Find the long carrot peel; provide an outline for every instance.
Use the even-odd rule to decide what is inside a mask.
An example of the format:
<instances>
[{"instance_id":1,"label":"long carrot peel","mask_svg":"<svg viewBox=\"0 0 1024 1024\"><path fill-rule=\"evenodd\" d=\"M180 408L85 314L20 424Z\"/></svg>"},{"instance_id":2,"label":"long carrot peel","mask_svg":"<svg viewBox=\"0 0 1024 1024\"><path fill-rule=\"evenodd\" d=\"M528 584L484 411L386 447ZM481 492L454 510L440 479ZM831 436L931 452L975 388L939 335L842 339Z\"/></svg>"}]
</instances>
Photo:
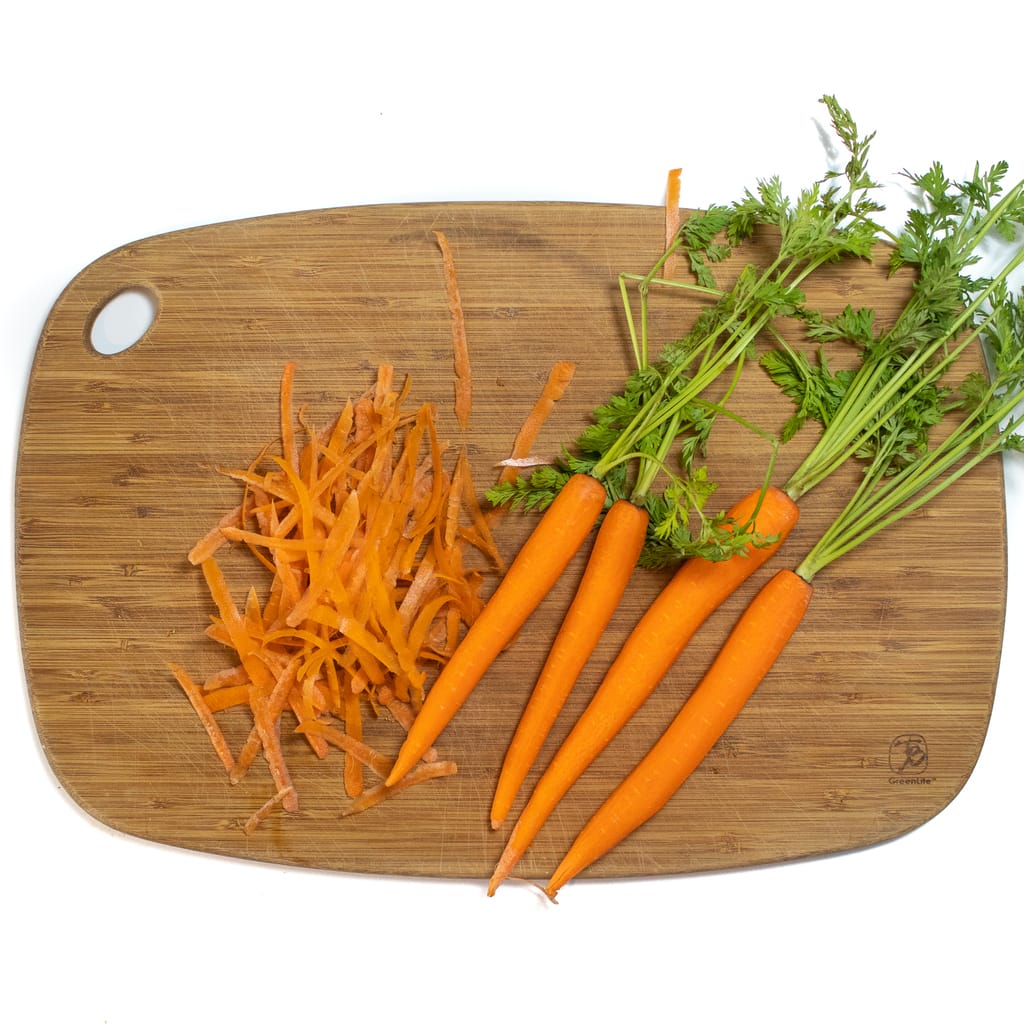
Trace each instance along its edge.
<instances>
[{"instance_id":1,"label":"long carrot peel","mask_svg":"<svg viewBox=\"0 0 1024 1024\"><path fill-rule=\"evenodd\" d=\"M813 593L812 585L791 570L783 569L770 579L744 611L702 681L652 748L591 817L551 876L544 892L553 900L559 889L655 815L681 787L727 729L776 662L805 615Z\"/></svg>"},{"instance_id":2,"label":"long carrot peel","mask_svg":"<svg viewBox=\"0 0 1024 1024\"><path fill-rule=\"evenodd\" d=\"M695 558L684 562L642 616L626 640L589 703L540 778L515 825L492 876L488 891L492 895L525 853L560 800L654 690L702 624L716 608L777 551L799 519L798 507L780 488L770 487L753 491L730 509L729 520L738 525L747 524L756 513L756 530L761 536L775 538L771 543L747 546L746 550L720 562Z\"/></svg>"},{"instance_id":3,"label":"long carrot peel","mask_svg":"<svg viewBox=\"0 0 1024 1024\"><path fill-rule=\"evenodd\" d=\"M425 701L400 750L386 784L395 785L419 761L455 715L504 648L517 633L563 573L599 517L607 497L604 486L592 476L578 474L570 478L534 528L494 592L431 687Z\"/></svg>"},{"instance_id":4,"label":"long carrot peel","mask_svg":"<svg viewBox=\"0 0 1024 1024\"><path fill-rule=\"evenodd\" d=\"M392 367L380 366L373 389L356 401L347 403L333 424L319 432L302 423L296 431L292 410L295 365L289 362L282 375L280 393L281 455L264 454L251 467L223 472L243 485L244 497L190 552L190 560L200 567L216 610L206 634L232 651L238 663L197 683L180 664L170 668L197 713L232 784L240 782L262 752L274 782L274 795L246 821L246 832L255 828L276 808L296 810L299 802L286 757L286 713L295 716L294 732L322 759L332 747L343 751L345 788L351 798L361 798L364 767L383 779L394 763L365 742L362 720L385 706L404 727L423 700L428 673L447 661L460 635L479 615L484 571L497 568L497 548L476 504L464 454L449 472L430 404L406 410L409 382L396 389ZM251 586L243 603L234 600L222 548L251 551L270 577L264 598ZM241 748L234 753L216 717L248 711L251 727ZM454 769L447 765L418 775L421 782ZM356 809L380 802L370 794ZM437 759L426 747L420 754Z\"/></svg>"},{"instance_id":5,"label":"long carrot peel","mask_svg":"<svg viewBox=\"0 0 1024 1024\"><path fill-rule=\"evenodd\" d=\"M647 511L622 498L611 505L599 529L579 587L554 641L508 748L499 777L491 807L491 827L497 829L503 823L528 773L586 663L596 647L625 591L645 541L649 517Z\"/></svg>"},{"instance_id":6,"label":"long carrot peel","mask_svg":"<svg viewBox=\"0 0 1024 1024\"><path fill-rule=\"evenodd\" d=\"M681 222L680 197L681 179L681 168L673 168L667 173L665 203L665 249L669 252L662 270L663 277L670 278L674 277L677 254L672 248L675 237L679 230Z\"/></svg>"},{"instance_id":7,"label":"long carrot peel","mask_svg":"<svg viewBox=\"0 0 1024 1024\"><path fill-rule=\"evenodd\" d=\"M455 412L460 426L464 429L468 426L472 408L472 377L464 313L455 263L449 241L443 231L435 230L434 234L441 253L444 281L451 321L455 380Z\"/></svg>"}]
</instances>

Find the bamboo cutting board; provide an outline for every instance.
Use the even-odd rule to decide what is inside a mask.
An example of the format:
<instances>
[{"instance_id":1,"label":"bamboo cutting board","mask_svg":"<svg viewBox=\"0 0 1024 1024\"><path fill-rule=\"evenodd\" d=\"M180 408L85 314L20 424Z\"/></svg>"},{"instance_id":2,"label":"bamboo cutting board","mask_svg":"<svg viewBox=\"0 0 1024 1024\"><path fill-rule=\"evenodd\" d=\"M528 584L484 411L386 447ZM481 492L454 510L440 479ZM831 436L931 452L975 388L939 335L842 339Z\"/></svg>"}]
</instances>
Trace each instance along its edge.
<instances>
[{"instance_id":1,"label":"bamboo cutting board","mask_svg":"<svg viewBox=\"0 0 1024 1024\"><path fill-rule=\"evenodd\" d=\"M218 664L215 646L201 634L212 611L200 574L186 563L185 552L238 498L233 485L209 467L246 464L277 432L277 391L284 362L298 362L297 399L320 425L371 382L376 364L387 360L414 381L411 401L436 401L443 436L468 448L479 487L491 480L555 360L575 359L578 375L542 431L536 451L551 456L586 423L589 411L618 387L631 362L616 280L619 271L645 272L662 251L663 220L657 208L550 203L470 204L340 208L220 224L144 239L109 253L82 271L57 300L40 339L25 408L17 478L16 561L24 662L38 733L57 780L86 812L116 830L163 843L242 858L347 871L445 877L487 878L508 834L488 827L489 804L503 751L582 567L582 556L439 741L440 752L460 763L457 776L421 786L370 812L341 820L340 759L318 764L299 737L285 737L302 808L245 835L239 824L273 792L268 775L257 768L233 788L164 662L182 661L199 676ZM858 848L900 835L933 817L957 794L977 761L991 709L1001 647L1006 563L1002 468L996 459L926 509L821 574L810 614L780 663L697 773L660 814L589 871L589 877L660 875L767 863ZM765 571L713 617L642 711L572 791L521 864L522 876L546 878L583 822L672 718ZM446 231L454 251L467 320L475 390L472 424L462 433L453 418L450 326L433 228ZM808 295L827 311L869 304L891 319L905 295L905 282L888 282L883 267L860 262L819 272ZM110 297L132 286L150 291L160 308L153 326L137 344L118 355L101 355L90 343L91 324ZM741 429L725 423L713 438L710 461L722 509L759 482L767 450ZM544 763L600 679L602 669L665 576L641 573L543 751ZM795 565L840 505L854 478L847 472L804 499L802 521L774 565ZM771 430L782 425L791 408L751 364L733 402L735 409ZM683 333L700 304L676 293L654 297L654 345ZM497 539L512 555L532 521L519 514L504 518ZM781 450L777 480L783 480L813 440L810 429ZM385 721L370 738L386 752L397 751L399 730ZM976 515L991 525L982 535L966 527Z\"/></svg>"}]
</instances>

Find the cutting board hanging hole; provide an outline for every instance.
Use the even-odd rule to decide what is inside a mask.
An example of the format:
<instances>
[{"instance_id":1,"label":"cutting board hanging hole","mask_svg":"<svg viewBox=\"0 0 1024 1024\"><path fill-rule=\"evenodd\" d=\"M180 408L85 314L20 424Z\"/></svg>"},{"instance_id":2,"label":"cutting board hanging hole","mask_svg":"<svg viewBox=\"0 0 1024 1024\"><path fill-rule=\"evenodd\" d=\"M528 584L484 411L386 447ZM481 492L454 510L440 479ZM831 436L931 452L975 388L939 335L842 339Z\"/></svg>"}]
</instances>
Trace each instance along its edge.
<instances>
[{"instance_id":1,"label":"cutting board hanging hole","mask_svg":"<svg viewBox=\"0 0 1024 1024\"><path fill-rule=\"evenodd\" d=\"M89 335L90 344L101 355L115 355L129 349L141 339L155 322L158 311L157 299L149 290L142 288L128 288L117 293L102 306L94 318Z\"/></svg>"}]
</instances>

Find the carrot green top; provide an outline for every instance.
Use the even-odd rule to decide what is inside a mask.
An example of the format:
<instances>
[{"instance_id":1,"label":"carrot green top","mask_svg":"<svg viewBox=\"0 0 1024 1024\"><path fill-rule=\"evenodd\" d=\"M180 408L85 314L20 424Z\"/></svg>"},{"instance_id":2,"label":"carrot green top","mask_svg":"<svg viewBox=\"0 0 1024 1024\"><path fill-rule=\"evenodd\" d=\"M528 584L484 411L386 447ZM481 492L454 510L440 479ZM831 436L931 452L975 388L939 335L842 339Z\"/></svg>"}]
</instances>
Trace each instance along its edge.
<instances>
[{"instance_id":1,"label":"carrot green top","mask_svg":"<svg viewBox=\"0 0 1024 1024\"><path fill-rule=\"evenodd\" d=\"M911 210L901 233L894 238L893 269L911 263L918 273L911 297L889 332L875 336L873 311L846 309L838 317L812 325L811 335L824 343L845 339L861 348L861 362L856 372L832 375L823 359L815 369L806 357L780 344L761 359L771 376L798 404L785 436L791 436L807 418L817 418L826 426L821 436L784 487L794 500L804 495L852 457L886 460L889 472L924 448L931 428L945 416L950 393L940 383L975 337L973 329L995 302L1006 302L1004 283L1024 259L1024 250L1015 250L993 276L972 276L971 270L995 236L1012 243L1018 225L1024 222L1024 181L1002 194L1006 164L998 164L964 182L951 182L938 164L911 179L922 194L921 205Z\"/></svg>"},{"instance_id":2,"label":"carrot green top","mask_svg":"<svg viewBox=\"0 0 1024 1024\"><path fill-rule=\"evenodd\" d=\"M825 566L933 498L990 455L1003 450L1024 448L1017 408L1024 395L1024 301L1007 283L1024 262L1021 229L1024 224L1024 181L1003 192L1006 163L998 163L964 181L951 181L938 163L911 179L922 197L894 241L892 266L915 265L917 276L911 298L890 330L876 337L872 311L849 309L811 331L823 342L845 340L861 346L861 362L855 371L832 374L823 357L815 368L806 357L780 345L762 359L770 374L798 405L788 429L791 434L809 417L825 424L820 438L784 486L792 498L799 499L852 457L865 462L863 476L848 503L801 564L797 572L808 581ZM955 385L945 382L963 354L980 345L990 374L972 373ZM993 269L981 275L973 272L998 237L1006 251Z\"/></svg>"},{"instance_id":3,"label":"carrot green top","mask_svg":"<svg viewBox=\"0 0 1024 1024\"><path fill-rule=\"evenodd\" d=\"M870 462L855 493L798 567L797 573L810 582L816 573L888 526L894 524L936 497L989 456L1005 450L1024 451L1024 436L1019 431L1024 415L1018 411L1024 397L1024 295L1011 293L1002 281L991 295L992 307L970 331L958 349L971 342L983 344L992 366L990 379L979 373L968 374L960 388L959 419L943 437L930 442L916 457L893 470L891 458L885 448ZM925 373L919 382L922 387L929 383Z\"/></svg>"},{"instance_id":4,"label":"carrot green top","mask_svg":"<svg viewBox=\"0 0 1024 1024\"><path fill-rule=\"evenodd\" d=\"M825 97L834 128L851 157L843 172L831 172L790 199L777 177L762 180L732 205L715 205L688 216L657 263L645 275L623 274L618 278L635 365L620 391L593 412L593 421L558 461L512 483L493 487L488 496L492 503L544 509L572 474L586 472L602 480L612 501L625 496L648 509L651 523L641 563L649 565L671 563L692 555L722 559L747 546L753 537L724 515L704 512L715 485L697 464L718 414L732 415L724 406L757 338L776 318L801 313L806 300L801 285L820 266L845 258L870 258L877 242L876 227L869 216L879 208L870 195L876 185L865 172L870 136L862 138L849 114L830 97ZM654 286L697 291L713 300L682 337L664 345L655 360L651 358L648 315L650 290ZM767 264L745 263L730 289L719 289L713 269L761 226L774 227L777 240ZM659 276L669 263L685 253L693 280L682 281ZM734 376L724 398L711 403L705 396L711 385L731 372ZM636 316L630 298L630 285L635 285L640 305ZM677 469L669 465L670 453L678 449ZM653 485L663 475L668 481L657 493Z\"/></svg>"}]
</instances>

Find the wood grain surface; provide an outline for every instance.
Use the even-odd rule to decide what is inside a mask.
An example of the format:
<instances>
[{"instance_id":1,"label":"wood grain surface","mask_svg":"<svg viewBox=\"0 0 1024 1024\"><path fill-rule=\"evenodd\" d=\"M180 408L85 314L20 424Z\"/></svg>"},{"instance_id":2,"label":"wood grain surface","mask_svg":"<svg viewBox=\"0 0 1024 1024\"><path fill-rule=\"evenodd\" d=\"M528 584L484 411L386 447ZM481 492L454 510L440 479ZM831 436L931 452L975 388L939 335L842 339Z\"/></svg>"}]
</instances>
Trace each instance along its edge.
<instances>
[{"instance_id":1,"label":"wood grain surface","mask_svg":"<svg viewBox=\"0 0 1024 1024\"><path fill-rule=\"evenodd\" d=\"M488 810L500 759L583 563L581 558L443 735L438 749L459 762L459 775L413 789L382 808L341 820L340 760L317 762L299 737L285 737L302 806L246 836L239 824L273 792L268 774L258 769L233 788L164 662L181 660L200 676L223 656L203 634L211 609L200 573L186 563L185 552L237 499L233 484L211 471L214 464L245 464L276 432L277 390L284 362L298 361L296 392L314 422L324 422L369 384L380 360L413 378L412 400L437 402L443 436L468 448L478 484L489 482L556 359L577 360L577 378L543 430L537 450L549 456L578 433L592 407L617 389L631 362L615 275L646 271L661 251L663 220L657 208L553 203L469 203L332 209L212 225L138 241L110 253L83 270L56 302L40 339L25 407L17 476L16 557L20 624L28 689L40 740L58 782L87 813L116 830L155 841L229 856L344 871L446 877L487 878L508 834L488 827ZM1006 576L1005 519L1000 462L994 459L926 509L821 574L811 612L786 654L700 770L660 814L588 872L589 877L641 876L730 868L849 850L893 838L929 820L958 793L978 759L992 704L1002 636ZM546 878L585 819L667 724L767 569L715 615L640 713L574 788L520 866L523 877ZM457 261L473 365L476 402L469 431L459 431L452 414L451 337L434 228L447 232ZM889 281L881 265L834 266L815 276L808 295L826 310L869 304L891 319L905 295L906 281ZM151 291L160 312L140 342L119 355L101 356L89 342L93 319L111 297L131 286ZM709 457L723 509L760 480L767 451L740 428L725 424L714 436ZM664 576L641 572L544 750L545 761ZM774 565L796 565L856 479L852 467L805 499L801 523ZM781 426L791 409L752 363L745 372L734 406L770 430ZM682 334L700 306L692 297L658 293L654 303L654 344ZM813 439L809 428L780 452L778 480L794 467ZM511 555L531 523L517 514L502 523L499 544ZM398 750L398 728L382 721L371 738L386 752ZM906 762L907 738L927 751L926 761ZM240 566L231 578L240 589L248 585Z\"/></svg>"}]
</instances>

